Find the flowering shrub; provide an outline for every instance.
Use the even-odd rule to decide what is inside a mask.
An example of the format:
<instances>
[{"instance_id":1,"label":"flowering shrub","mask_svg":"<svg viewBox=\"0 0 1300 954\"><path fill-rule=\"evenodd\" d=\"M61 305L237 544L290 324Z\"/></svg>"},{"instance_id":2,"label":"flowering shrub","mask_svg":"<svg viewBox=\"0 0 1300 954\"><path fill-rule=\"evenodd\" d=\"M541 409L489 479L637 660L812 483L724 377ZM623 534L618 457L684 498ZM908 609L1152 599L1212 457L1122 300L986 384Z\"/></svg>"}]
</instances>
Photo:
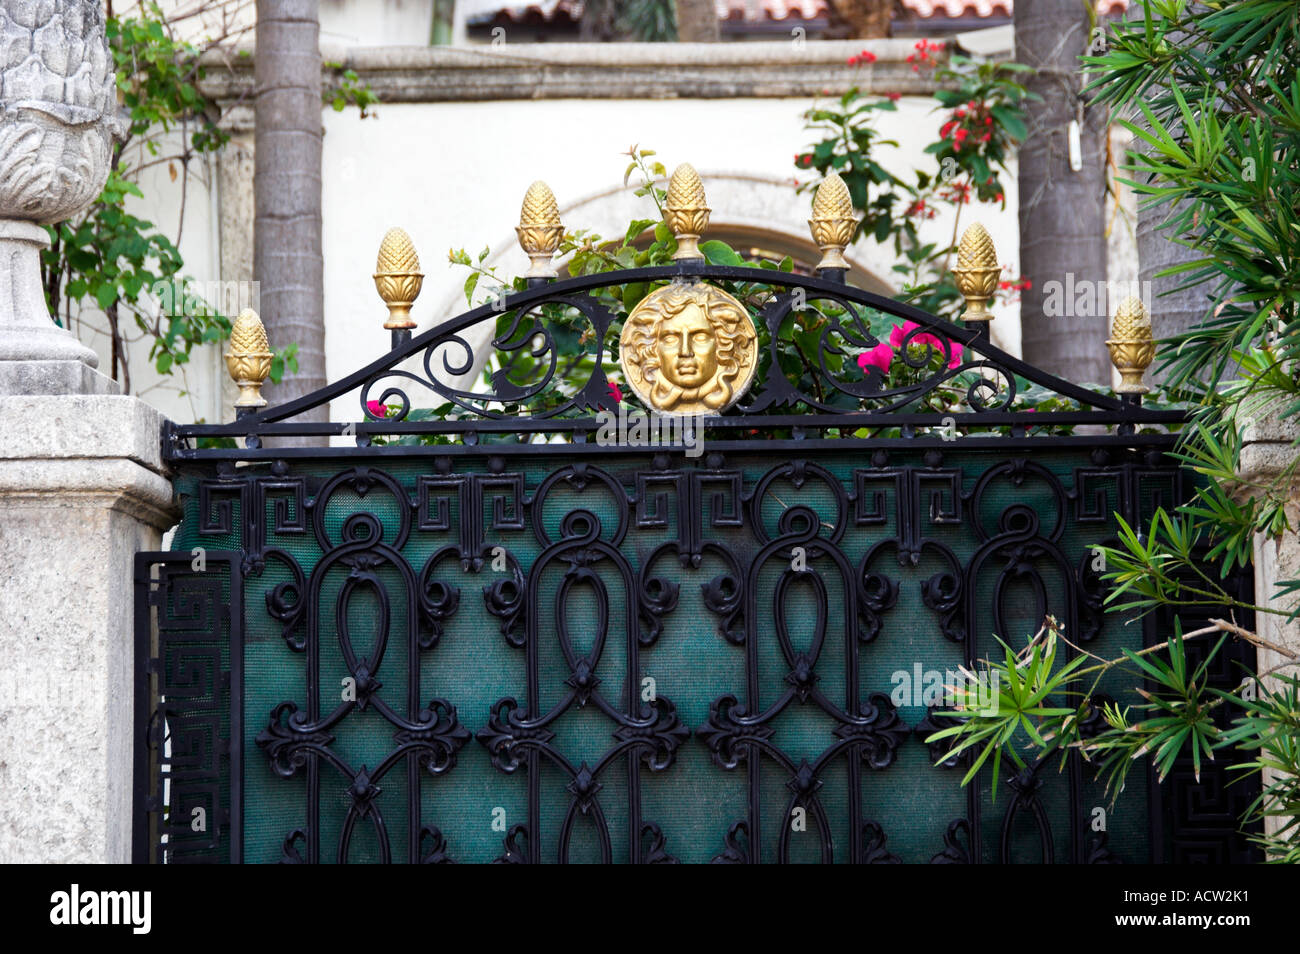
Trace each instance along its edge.
<instances>
[{"instance_id":1,"label":"flowering shrub","mask_svg":"<svg viewBox=\"0 0 1300 954\"><path fill-rule=\"evenodd\" d=\"M946 41L927 41L923 39L917 41L914 47L914 52L908 55L905 59L911 66L912 70L918 72L922 66L936 65L938 61L931 55L943 51L946 47Z\"/></svg>"},{"instance_id":2,"label":"flowering shrub","mask_svg":"<svg viewBox=\"0 0 1300 954\"><path fill-rule=\"evenodd\" d=\"M1014 63L976 63L955 54L944 67L936 56L945 50L943 42L919 41L908 59L914 70L937 68L936 78L950 85L935 92L936 108L946 111L935 141L925 148L939 164L936 170L914 170L909 180L886 169L877 159L880 147L898 145L881 137L874 120L882 112L896 111L901 95L895 91L870 96L855 87L827 106L816 105L805 113L807 128L822 137L811 148L795 154L795 168L821 173L838 172L848 186L851 200L862 218L855 237L870 236L877 242L891 243L900 261L893 268L902 278L902 298L944 318L955 319L963 303L948 270L952 263L964 207L975 201L1005 205L1005 189L999 176L1016 143L1027 134L1021 106L1033 96L1015 78L1024 67ZM918 227L948 209L954 210L952 239L942 244L923 240ZM819 179L801 183L800 191L814 190ZM872 62L861 55L850 59L850 65ZM999 289L1003 293L1014 291L1010 286Z\"/></svg>"}]
</instances>

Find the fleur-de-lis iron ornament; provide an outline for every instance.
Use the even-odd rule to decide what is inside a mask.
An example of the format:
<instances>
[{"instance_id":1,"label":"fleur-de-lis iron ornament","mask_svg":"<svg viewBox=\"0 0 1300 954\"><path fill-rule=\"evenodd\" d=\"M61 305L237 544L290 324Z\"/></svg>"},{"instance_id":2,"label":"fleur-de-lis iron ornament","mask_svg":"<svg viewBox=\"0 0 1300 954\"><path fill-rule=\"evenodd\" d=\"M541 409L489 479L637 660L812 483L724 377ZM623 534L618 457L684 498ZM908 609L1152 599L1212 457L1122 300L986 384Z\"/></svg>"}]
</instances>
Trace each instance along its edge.
<instances>
[{"instance_id":1,"label":"fleur-de-lis iron ornament","mask_svg":"<svg viewBox=\"0 0 1300 954\"><path fill-rule=\"evenodd\" d=\"M420 271L418 255L409 235L402 228L391 228L385 235L379 248L374 279L378 293L388 308L389 316L383 327L390 330L411 329L417 326L410 316L410 309L422 288L423 275Z\"/></svg>"},{"instance_id":2,"label":"fleur-de-lis iron ornament","mask_svg":"<svg viewBox=\"0 0 1300 954\"><path fill-rule=\"evenodd\" d=\"M620 341L619 358L624 378L640 400L655 413L670 416L719 414L737 402L752 384L758 365L757 333L746 306L720 288L698 281L677 280L650 293L627 315ZM697 243L707 225L709 212L701 179L689 164L683 164L673 172L665 205L665 223L675 235L678 243L677 260L703 259Z\"/></svg>"},{"instance_id":3,"label":"fleur-de-lis iron ornament","mask_svg":"<svg viewBox=\"0 0 1300 954\"><path fill-rule=\"evenodd\" d=\"M842 254L851 241L858 222L854 214L850 194L847 186L837 172L832 171L819 186L814 197L812 218L808 222L814 241L823 255L816 269L847 269L849 264Z\"/></svg>"},{"instance_id":4,"label":"fleur-de-lis iron ornament","mask_svg":"<svg viewBox=\"0 0 1300 954\"><path fill-rule=\"evenodd\" d=\"M1143 374L1153 361L1155 350L1150 314L1140 298L1131 295L1118 306L1112 321L1111 336L1106 342L1112 362L1121 375L1121 382L1116 388L1117 392L1125 394L1145 394L1151 389L1142 382Z\"/></svg>"},{"instance_id":5,"label":"fleur-de-lis iron ornament","mask_svg":"<svg viewBox=\"0 0 1300 954\"><path fill-rule=\"evenodd\" d=\"M988 322L996 316L988 310L987 305L996 290L1000 272L995 247L986 229L979 223L974 223L965 230L959 242L957 264L953 271L958 287L966 302L966 308L961 317L965 322Z\"/></svg>"},{"instance_id":6,"label":"fleur-de-lis iron ornament","mask_svg":"<svg viewBox=\"0 0 1300 954\"><path fill-rule=\"evenodd\" d=\"M705 257L698 247L699 238L708 227L710 210L707 205L703 185L699 175L690 163L683 163L676 168L671 176L665 202L665 223L676 238L677 249L673 256L674 260L701 260Z\"/></svg>"},{"instance_id":7,"label":"fleur-de-lis iron ornament","mask_svg":"<svg viewBox=\"0 0 1300 954\"><path fill-rule=\"evenodd\" d=\"M563 232L563 228L555 196L547 184L540 180L532 183L526 193L521 207L520 222L516 228L519 244L530 260L530 266L523 277L530 279L537 278L545 279L558 277L551 259L558 248Z\"/></svg>"},{"instance_id":8,"label":"fleur-de-lis iron ornament","mask_svg":"<svg viewBox=\"0 0 1300 954\"><path fill-rule=\"evenodd\" d=\"M229 350L224 354L228 372L239 388L240 394L234 405L236 409L256 408L265 407L268 401L259 393L270 372L272 355L269 349L267 333L257 313L250 309L246 309L238 315L232 327Z\"/></svg>"}]
</instances>

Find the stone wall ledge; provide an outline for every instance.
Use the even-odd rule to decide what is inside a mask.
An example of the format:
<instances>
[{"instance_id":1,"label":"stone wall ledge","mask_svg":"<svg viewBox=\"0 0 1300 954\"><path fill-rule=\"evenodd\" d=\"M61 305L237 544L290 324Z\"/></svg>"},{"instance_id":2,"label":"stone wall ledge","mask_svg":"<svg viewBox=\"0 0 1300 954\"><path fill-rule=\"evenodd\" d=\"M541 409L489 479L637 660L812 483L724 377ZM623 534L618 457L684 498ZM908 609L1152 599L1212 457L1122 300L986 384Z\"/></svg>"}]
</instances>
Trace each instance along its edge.
<instances>
[{"instance_id":1,"label":"stone wall ledge","mask_svg":"<svg viewBox=\"0 0 1300 954\"><path fill-rule=\"evenodd\" d=\"M136 464L155 475L164 475L165 467L162 460L161 431L164 419L158 411L139 398L128 395L95 394L87 395L0 395L0 463L24 462L28 482L43 482L41 472L54 460L122 459Z\"/></svg>"},{"instance_id":2,"label":"stone wall ledge","mask_svg":"<svg viewBox=\"0 0 1300 954\"><path fill-rule=\"evenodd\" d=\"M0 460L0 507L22 506L29 509L38 508L59 509L90 507L118 511L160 530L166 530L175 525L180 515L171 483L166 477L127 459L27 459L23 460Z\"/></svg>"},{"instance_id":3,"label":"stone wall ledge","mask_svg":"<svg viewBox=\"0 0 1300 954\"><path fill-rule=\"evenodd\" d=\"M1300 415L1282 419L1283 402L1260 409L1244 409L1238 417L1245 424L1237 474L1242 482L1228 488L1231 496L1240 503L1260 491L1255 485L1273 485L1288 469L1292 469L1287 493L1289 498L1288 513L1293 519L1300 518L1300 466L1295 465L1300 452Z\"/></svg>"},{"instance_id":4,"label":"stone wall ledge","mask_svg":"<svg viewBox=\"0 0 1300 954\"><path fill-rule=\"evenodd\" d=\"M333 81L341 69L350 69L385 103L575 98L590 99L721 98L808 98L825 93L837 96L854 86L870 91L929 96L937 87L931 66L914 71L905 58L915 51L913 38L803 42L703 43L528 43L456 47L385 46L381 47L322 48L324 81ZM253 47L238 47L205 53L207 73L199 85L204 94L226 105L253 102ZM867 49L878 58L871 65L851 66L847 61Z\"/></svg>"}]
</instances>

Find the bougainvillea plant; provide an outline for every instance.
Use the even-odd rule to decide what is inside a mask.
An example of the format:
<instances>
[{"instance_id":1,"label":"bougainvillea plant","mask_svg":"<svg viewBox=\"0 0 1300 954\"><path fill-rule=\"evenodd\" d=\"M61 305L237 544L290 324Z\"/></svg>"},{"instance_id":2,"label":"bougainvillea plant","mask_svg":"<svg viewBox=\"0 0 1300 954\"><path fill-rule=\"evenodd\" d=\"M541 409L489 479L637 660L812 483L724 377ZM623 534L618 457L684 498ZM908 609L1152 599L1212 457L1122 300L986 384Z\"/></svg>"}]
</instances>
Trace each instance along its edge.
<instances>
[{"instance_id":1,"label":"bougainvillea plant","mask_svg":"<svg viewBox=\"0 0 1300 954\"><path fill-rule=\"evenodd\" d=\"M797 184L800 192L810 192L830 171L836 171L847 184L853 205L862 217L854 239L865 236L891 246L899 261L893 266L902 284L900 298L941 317L955 319L963 301L949 273L966 206L978 201L1005 208L1005 187L1001 178L1016 146L1027 134L1022 106L1035 97L1016 78L1027 67L1014 63L981 63L953 54L944 66L938 58L946 48L944 42L920 40L908 58L913 70L933 69L940 85L933 96L941 116L936 138L923 151L935 157L935 168L912 170L910 176L897 175L882 163L881 150L899 145L883 137L875 124L881 113L898 111L899 93L870 94L855 86L828 104L816 104L805 113L806 128L819 139L794 157L797 170L815 170L820 177ZM951 210L953 229L946 242L935 242L922 236L923 223ZM1025 287L1026 279L1010 275L998 290L1003 297ZM865 65L875 61L869 50L849 59L850 65Z\"/></svg>"}]
</instances>

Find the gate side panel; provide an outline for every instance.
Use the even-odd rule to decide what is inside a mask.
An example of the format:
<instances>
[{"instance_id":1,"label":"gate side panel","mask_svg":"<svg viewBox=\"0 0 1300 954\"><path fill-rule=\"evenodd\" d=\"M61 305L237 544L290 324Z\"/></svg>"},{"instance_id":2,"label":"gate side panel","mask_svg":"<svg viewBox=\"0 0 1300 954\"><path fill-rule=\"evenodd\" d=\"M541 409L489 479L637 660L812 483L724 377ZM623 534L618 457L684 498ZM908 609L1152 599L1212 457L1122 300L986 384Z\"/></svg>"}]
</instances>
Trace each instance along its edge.
<instances>
[{"instance_id":1,"label":"gate side panel","mask_svg":"<svg viewBox=\"0 0 1300 954\"><path fill-rule=\"evenodd\" d=\"M238 863L241 859L241 771L231 769L240 765L242 730L238 701L240 697L243 617L239 553L217 549L188 552L149 552L137 554L135 568L136 713L134 862L141 863Z\"/></svg>"}]
</instances>

